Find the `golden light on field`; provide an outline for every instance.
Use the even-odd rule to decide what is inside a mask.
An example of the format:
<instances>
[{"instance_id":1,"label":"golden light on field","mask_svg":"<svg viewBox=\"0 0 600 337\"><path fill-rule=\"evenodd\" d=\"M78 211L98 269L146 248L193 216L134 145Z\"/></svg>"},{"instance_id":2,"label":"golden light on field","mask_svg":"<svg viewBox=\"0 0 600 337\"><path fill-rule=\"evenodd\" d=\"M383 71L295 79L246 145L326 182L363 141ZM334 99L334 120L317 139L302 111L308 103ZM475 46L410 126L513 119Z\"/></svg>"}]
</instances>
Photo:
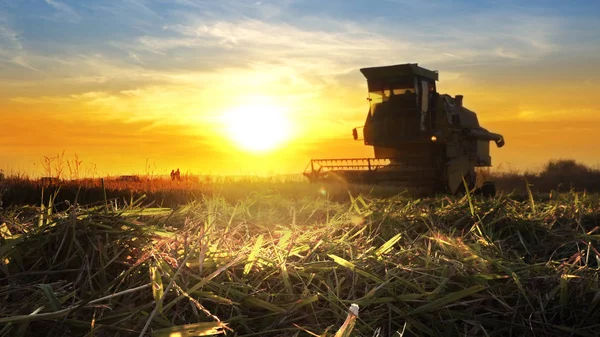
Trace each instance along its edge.
<instances>
[{"instance_id":1,"label":"golden light on field","mask_svg":"<svg viewBox=\"0 0 600 337\"><path fill-rule=\"evenodd\" d=\"M222 122L224 125L227 137L239 148L250 152L266 152L280 147L291 138L292 124L289 119L287 109L282 105L262 101L256 101L234 107L227 111L222 117Z\"/></svg>"}]
</instances>

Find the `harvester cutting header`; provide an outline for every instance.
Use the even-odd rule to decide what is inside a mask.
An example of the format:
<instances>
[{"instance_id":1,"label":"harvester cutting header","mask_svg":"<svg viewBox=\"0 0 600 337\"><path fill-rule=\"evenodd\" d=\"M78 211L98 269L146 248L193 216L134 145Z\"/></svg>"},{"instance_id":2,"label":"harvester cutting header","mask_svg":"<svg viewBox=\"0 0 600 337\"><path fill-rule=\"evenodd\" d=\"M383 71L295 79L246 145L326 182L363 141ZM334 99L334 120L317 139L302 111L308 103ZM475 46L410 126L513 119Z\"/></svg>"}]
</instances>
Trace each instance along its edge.
<instances>
[{"instance_id":1,"label":"harvester cutting header","mask_svg":"<svg viewBox=\"0 0 600 337\"><path fill-rule=\"evenodd\" d=\"M359 70L367 78L369 109L362 132L364 144L374 148L374 158L322 159L312 159L303 175L313 182L341 179L346 182L372 184L385 183L415 188L428 194L441 193L456 193L466 185L470 189L477 187L487 195L495 193L495 187L489 182L476 186L476 167L492 166L488 142L493 141L499 148L505 144L502 135L490 132L480 126L476 113L464 107L462 95L451 96L437 93L438 72L425 69L413 63L389 66L365 68ZM359 131L355 128L352 133L355 140L359 140Z\"/></svg>"}]
</instances>

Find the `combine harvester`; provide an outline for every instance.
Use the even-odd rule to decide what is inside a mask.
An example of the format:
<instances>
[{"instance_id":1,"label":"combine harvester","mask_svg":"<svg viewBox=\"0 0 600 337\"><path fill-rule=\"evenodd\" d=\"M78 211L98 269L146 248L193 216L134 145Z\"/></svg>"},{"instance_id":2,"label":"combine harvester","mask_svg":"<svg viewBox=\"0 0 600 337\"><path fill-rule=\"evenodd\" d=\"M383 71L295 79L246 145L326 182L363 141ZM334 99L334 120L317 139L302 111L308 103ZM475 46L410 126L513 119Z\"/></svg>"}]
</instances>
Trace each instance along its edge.
<instances>
[{"instance_id":1,"label":"combine harvester","mask_svg":"<svg viewBox=\"0 0 600 337\"><path fill-rule=\"evenodd\" d=\"M499 148L505 144L502 135L490 132L480 126L476 113L464 107L462 95L451 96L437 93L438 72L425 69L413 63L389 66L365 68L359 70L367 78L370 107L363 129L364 144L374 148L374 158L318 159L311 160L304 173L310 182L337 181L353 184L382 184L403 186L410 190L417 190L419 194L432 195L438 193L455 194L464 191L465 183L470 190L489 196L495 195L495 185L489 181L476 186L476 167L491 166L489 142L494 141ZM352 132L355 140L360 139L356 127Z\"/></svg>"}]
</instances>

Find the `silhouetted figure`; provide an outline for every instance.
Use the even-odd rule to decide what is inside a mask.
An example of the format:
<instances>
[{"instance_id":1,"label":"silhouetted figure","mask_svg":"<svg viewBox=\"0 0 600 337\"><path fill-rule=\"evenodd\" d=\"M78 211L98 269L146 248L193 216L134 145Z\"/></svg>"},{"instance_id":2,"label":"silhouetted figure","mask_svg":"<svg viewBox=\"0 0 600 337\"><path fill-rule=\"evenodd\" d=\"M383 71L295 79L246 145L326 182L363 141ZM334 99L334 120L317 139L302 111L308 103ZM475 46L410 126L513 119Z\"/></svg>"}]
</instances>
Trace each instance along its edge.
<instances>
[{"instance_id":1,"label":"silhouetted figure","mask_svg":"<svg viewBox=\"0 0 600 337\"><path fill-rule=\"evenodd\" d=\"M175 180L175 172L173 169L170 174L171 178L171 180Z\"/></svg>"},{"instance_id":2,"label":"silhouetted figure","mask_svg":"<svg viewBox=\"0 0 600 337\"><path fill-rule=\"evenodd\" d=\"M180 171L178 167L175 173L175 176L178 181L180 181L181 180Z\"/></svg>"}]
</instances>

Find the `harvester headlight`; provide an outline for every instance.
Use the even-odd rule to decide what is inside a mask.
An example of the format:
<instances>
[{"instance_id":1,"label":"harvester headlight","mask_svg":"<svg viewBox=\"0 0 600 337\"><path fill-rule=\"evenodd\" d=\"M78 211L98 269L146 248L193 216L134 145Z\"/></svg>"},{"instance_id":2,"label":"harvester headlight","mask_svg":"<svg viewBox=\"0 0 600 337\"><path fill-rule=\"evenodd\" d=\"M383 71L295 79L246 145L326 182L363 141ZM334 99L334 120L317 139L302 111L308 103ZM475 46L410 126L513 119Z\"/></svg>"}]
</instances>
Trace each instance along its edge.
<instances>
[{"instance_id":1,"label":"harvester headlight","mask_svg":"<svg viewBox=\"0 0 600 337\"><path fill-rule=\"evenodd\" d=\"M436 136L432 136L431 139L432 142L436 142L437 141L437 137Z\"/></svg>"}]
</instances>

